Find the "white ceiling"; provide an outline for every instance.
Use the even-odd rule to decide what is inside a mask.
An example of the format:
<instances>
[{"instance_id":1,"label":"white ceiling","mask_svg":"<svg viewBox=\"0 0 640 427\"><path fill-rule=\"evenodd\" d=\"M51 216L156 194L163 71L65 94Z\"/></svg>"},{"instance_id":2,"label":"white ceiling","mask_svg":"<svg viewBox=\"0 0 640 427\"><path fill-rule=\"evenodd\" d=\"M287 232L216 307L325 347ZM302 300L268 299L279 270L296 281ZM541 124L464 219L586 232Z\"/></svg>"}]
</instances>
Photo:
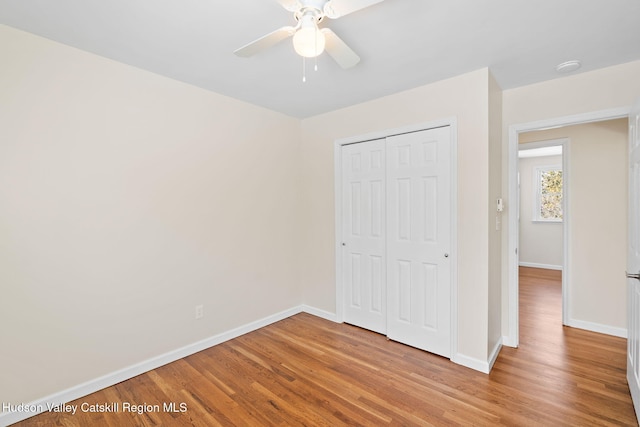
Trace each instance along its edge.
<instances>
[{"instance_id":1,"label":"white ceiling","mask_svg":"<svg viewBox=\"0 0 640 427\"><path fill-rule=\"evenodd\" d=\"M318 60L319 71L312 71L313 60L308 61L306 84L302 82L302 59L296 55L289 39L251 58L237 58L232 51L255 39L284 25L296 25L293 16L272 0L0 0L0 22L71 46L293 116L303 118L323 113L489 66L502 89L507 89L563 76L555 72L555 66L564 61L578 59L583 63L582 72L640 59L640 0L388 0L336 20L326 19L320 26L329 26L363 59L355 68L343 70L324 53Z\"/></svg>"}]
</instances>

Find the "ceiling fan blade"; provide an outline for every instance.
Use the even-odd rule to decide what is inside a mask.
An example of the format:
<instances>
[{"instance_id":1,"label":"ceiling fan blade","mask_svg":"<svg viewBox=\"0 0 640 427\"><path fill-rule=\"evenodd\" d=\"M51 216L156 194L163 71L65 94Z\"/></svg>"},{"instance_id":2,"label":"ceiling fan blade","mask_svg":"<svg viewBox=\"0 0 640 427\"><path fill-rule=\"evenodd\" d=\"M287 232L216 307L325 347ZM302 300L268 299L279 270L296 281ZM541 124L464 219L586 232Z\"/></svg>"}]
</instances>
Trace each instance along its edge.
<instances>
[{"instance_id":1,"label":"ceiling fan blade","mask_svg":"<svg viewBox=\"0 0 640 427\"><path fill-rule=\"evenodd\" d=\"M295 27L285 26L266 35L234 51L237 56L244 57L249 57L272 46L285 39L291 36L295 33Z\"/></svg>"},{"instance_id":2,"label":"ceiling fan blade","mask_svg":"<svg viewBox=\"0 0 640 427\"><path fill-rule=\"evenodd\" d=\"M381 2L384 0L330 0L324 7L324 12L326 16L332 19L338 18Z\"/></svg>"},{"instance_id":3,"label":"ceiling fan blade","mask_svg":"<svg viewBox=\"0 0 640 427\"><path fill-rule=\"evenodd\" d=\"M301 6L299 1L297 0L277 0L277 1L282 7L291 12L294 12L298 10Z\"/></svg>"},{"instance_id":4,"label":"ceiling fan blade","mask_svg":"<svg viewBox=\"0 0 640 427\"><path fill-rule=\"evenodd\" d=\"M325 50L343 69L351 68L360 62L360 58L352 49L347 46L345 42L341 39L331 30L327 28L323 28L321 31L325 37Z\"/></svg>"}]
</instances>

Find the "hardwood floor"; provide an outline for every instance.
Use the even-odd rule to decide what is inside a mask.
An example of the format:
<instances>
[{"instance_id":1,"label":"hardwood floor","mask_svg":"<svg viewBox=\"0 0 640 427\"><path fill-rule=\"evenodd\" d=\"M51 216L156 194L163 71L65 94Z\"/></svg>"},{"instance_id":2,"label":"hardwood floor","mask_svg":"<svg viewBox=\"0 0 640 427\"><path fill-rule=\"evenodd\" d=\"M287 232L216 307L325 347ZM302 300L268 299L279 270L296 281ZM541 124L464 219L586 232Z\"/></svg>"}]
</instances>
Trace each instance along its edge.
<instances>
[{"instance_id":1,"label":"hardwood floor","mask_svg":"<svg viewBox=\"0 0 640 427\"><path fill-rule=\"evenodd\" d=\"M348 325L337 324L306 314L300 314L144 374L71 403L75 405L120 404L116 413L90 413L79 410L75 415L46 413L21 422L17 426L256 426L295 425L318 426L358 425L369 426L392 425L484 425L539 426L637 425L625 377L627 340L561 326L560 280L556 277L541 275L539 271L524 271L521 276L520 349L503 348L490 376L454 364L446 359L388 340L383 336ZM186 405L186 412L165 412L162 404L170 402ZM149 411L125 411L123 405L147 403Z\"/></svg>"}]
</instances>

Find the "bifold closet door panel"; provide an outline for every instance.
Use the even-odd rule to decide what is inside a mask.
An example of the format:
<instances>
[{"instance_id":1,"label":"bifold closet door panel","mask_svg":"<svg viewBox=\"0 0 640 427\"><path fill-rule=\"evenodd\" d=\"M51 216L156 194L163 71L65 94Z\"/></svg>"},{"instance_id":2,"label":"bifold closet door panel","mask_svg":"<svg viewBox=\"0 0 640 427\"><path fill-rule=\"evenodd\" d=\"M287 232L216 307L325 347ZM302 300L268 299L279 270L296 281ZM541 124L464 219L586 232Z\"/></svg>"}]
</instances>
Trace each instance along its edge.
<instances>
[{"instance_id":1,"label":"bifold closet door panel","mask_svg":"<svg viewBox=\"0 0 640 427\"><path fill-rule=\"evenodd\" d=\"M451 266L449 253L451 242L451 183L450 174L451 140L449 127L445 127L400 135L387 138L386 152L387 214L386 230L387 280L387 335L391 339L447 357L450 357L450 288Z\"/></svg>"},{"instance_id":2,"label":"bifold closet door panel","mask_svg":"<svg viewBox=\"0 0 640 427\"><path fill-rule=\"evenodd\" d=\"M342 188L343 284L345 303L344 317L346 322L386 335L386 285L385 230L386 224L385 139L381 139L342 146Z\"/></svg>"}]
</instances>

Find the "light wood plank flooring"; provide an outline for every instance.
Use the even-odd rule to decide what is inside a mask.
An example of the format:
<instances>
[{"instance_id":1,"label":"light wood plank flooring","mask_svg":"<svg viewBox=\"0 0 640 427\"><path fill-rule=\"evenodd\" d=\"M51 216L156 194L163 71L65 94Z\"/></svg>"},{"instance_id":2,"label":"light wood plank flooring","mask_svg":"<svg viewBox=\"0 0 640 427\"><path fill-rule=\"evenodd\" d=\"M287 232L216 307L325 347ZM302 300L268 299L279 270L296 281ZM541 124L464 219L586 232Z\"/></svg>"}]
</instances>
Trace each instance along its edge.
<instances>
[{"instance_id":1,"label":"light wood plank flooring","mask_svg":"<svg viewBox=\"0 0 640 427\"><path fill-rule=\"evenodd\" d=\"M46 413L17 424L21 426L286 426L328 426L351 425L375 426L474 425L545 426L637 425L625 378L625 356L626 340L561 326L560 277L525 268L521 276L520 349L503 348L491 374L487 375L457 365L446 359L388 340L383 336L348 325L337 324L305 314L298 315L157 369L78 400L72 404L121 404L117 413L79 413L72 415ZM122 410L124 403L159 405L160 409L139 414ZM163 412L165 401L186 404L186 412Z\"/></svg>"}]
</instances>

